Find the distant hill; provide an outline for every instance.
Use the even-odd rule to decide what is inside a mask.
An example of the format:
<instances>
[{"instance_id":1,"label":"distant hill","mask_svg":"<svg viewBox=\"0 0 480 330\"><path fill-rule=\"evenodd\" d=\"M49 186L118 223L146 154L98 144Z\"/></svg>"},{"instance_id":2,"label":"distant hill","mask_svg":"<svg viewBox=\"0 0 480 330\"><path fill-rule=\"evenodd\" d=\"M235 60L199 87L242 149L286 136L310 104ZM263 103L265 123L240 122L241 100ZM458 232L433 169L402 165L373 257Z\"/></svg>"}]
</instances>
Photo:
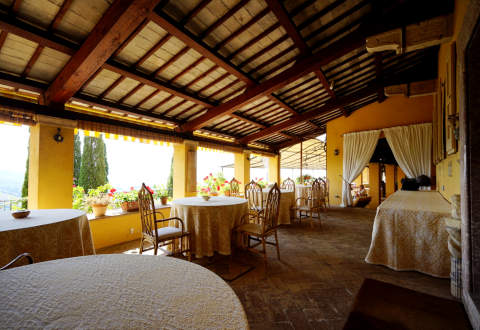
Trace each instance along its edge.
<instances>
[{"instance_id":1,"label":"distant hill","mask_svg":"<svg viewBox=\"0 0 480 330\"><path fill-rule=\"evenodd\" d=\"M0 200L2 200L14 198L21 197L21 191L23 183L24 176L24 172L0 171Z\"/></svg>"}]
</instances>

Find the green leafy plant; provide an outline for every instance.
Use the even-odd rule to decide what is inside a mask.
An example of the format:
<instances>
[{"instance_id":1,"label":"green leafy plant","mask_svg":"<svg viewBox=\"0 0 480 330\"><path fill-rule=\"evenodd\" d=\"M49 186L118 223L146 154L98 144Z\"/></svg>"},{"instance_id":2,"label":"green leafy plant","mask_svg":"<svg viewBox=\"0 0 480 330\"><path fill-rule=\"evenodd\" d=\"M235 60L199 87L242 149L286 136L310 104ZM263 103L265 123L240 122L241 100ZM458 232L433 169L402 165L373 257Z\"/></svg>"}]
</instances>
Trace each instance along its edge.
<instances>
[{"instance_id":1,"label":"green leafy plant","mask_svg":"<svg viewBox=\"0 0 480 330\"><path fill-rule=\"evenodd\" d=\"M267 186L267 182L262 178L255 178L254 181L262 187L262 189L266 188Z\"/></svg>"},{"instance_id":2,"label":"green leafy plant","mask_svg":"<svg viewBox=\"0 0 480 330\"><path fill-rule=\"evenodd\" d=\"M219 193L226 186L227 186L228 181L226 181L222 173L218 172L215 176L211 173L205 177L204 177L202 182L200 185L200 190L199 191L201 195L206 195L214 193Z\"/></svg>"},{"instance_id":3,"label":"green leafy plant","mask_svg":"<svg viewBox=\"0 0 480 330\"><path fill-rule=\"evenodd\" d=\"M115 196L115 202L119 203L128 202L133 202L138 201L138 191L133 188L135 187L131 187L130 190L131 191L125 191L117 193L113 196Z\"/></svg>"},{"instance_id":4,"label":"green leafy plant","mask_svg":"<svg viewBox=\"0 0 480 330\"><path fill-rule=\"evenodd\" d=\"M162 184L163 185L154 185L153 188L153 197L154 199L158 199L163 197L167 197L169 196L169 192L167 187L166 186Z\"/></svg>"},{"instance_id":5,"label":"green leafy plant","mask_svg":"<svg viewBox=\"0 0 480 330\"><path fill-rule=\"evenodd\" d=\"M304 175L296 178L296 182L297 184L301 184L302 182L302 176L303 178L303 183L306 184L312 183L314 179L313 177L307 174Z\"/></svg>"},{"instance_id":6,"label":"green leafy plant","mask_svg":"<svg viewBox=\"0 0 480 330\"><path fill-rule=\"evenodd\" d=\"M72 202L72 208L75 209L84 210L85 208L85 192L83 187L74 185L73 187Z\"/></svg>"},{"instance_id":7,"label":"green leafy plant","mask_svg":"<svg viewBox=\"0 0 480 330\"><path fill-rule=\"evenodd\" d=\"M87 196L85 200L86 202L89 206L94 205L109 205L112 200L113 197L116 190L109 184L105 184L93 189L89 189L88 192Z\"/></svg>"}]
</instances>

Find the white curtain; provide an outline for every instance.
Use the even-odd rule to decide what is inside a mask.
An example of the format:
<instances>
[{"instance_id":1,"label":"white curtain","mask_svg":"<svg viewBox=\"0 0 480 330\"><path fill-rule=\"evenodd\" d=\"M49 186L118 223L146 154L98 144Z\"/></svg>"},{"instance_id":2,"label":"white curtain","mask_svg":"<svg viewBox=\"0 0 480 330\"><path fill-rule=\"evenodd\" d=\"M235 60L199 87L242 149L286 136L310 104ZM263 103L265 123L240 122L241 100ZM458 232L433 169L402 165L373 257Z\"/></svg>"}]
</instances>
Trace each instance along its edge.
<instances>
[{"instance_id":1,"label":"white curtain","mask_svg":"<svg viewBox=\"0 0 480 330\"><path fill-rule=\"evenodd\" d=\"M422 124L389 128L383 130L385 134L388 143L393 152L394 156L400 167L407 176L409 178L415 178L421 175L431 176L432 150L432 123L425 123L427 124Z\"/></svg>"},{"instance_id":2,"label":"white curtain","mask_svg":"<svg viewBox=\"0 0 480 330\"><path fill-rule=\"evenodd\" d=\"M352 200L350 183L359 175L371 159L377 144L379 138L380 132L379 130L375 130L371 131L357 132L354 133L344 134L343 141L343 174L342 197L342 206L352 206Z\"/></svg>"}]
</instances>

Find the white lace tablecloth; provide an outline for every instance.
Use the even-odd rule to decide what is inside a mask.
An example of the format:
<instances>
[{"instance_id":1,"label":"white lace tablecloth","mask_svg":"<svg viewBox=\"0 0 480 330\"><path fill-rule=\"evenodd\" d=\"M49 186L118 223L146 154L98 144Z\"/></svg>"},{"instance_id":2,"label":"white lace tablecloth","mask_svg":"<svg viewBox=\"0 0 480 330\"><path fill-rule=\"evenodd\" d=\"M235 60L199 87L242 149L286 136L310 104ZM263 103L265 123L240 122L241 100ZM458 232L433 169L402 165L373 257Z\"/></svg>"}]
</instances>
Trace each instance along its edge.
<instances>
[{"instance_id":1,"label":"white lace tablecloth","mask_svg":"<svg viewBox=\"0 0 480 330\"><path fill-rule=\"evenodd\" d=\"M295 187L295 199L302 197L303 198L307 199L311 193L312 186L310 185L298 185L298 183ZM298 204L298 206L302 206L305 205L305 200L300 200Z\"/></svg>"},{"instance_id":2,"label":"white lace tablecloth","mask_svg":"<svg viewBox=\"0 0 480 330\"><path fill-rule=\"evenodd\" d=\"M171 216L178 217L184 221L187 230L191 235L192 250L196 257L200 258L204 256L213 256L215 251L224 255L231 255L231 239L232 229L239 224L242 216L248 213L247 200L242 198L218 196L213 196L207 202L200 197L190 197L174 200L171 209Z\"/></svg>"},{"instance_id":3,"label":"white lace tablecloth","mask_svg":"<svg viewBox=\"0 0 480 330\"><path fill-rule=\"evenodd\" d=\"M415 270L432 276L449 278L450 270L450 255L447 244L448 235L446 231L444 218L450 215L450 205L438 192L428 191L397 191L386 199L378 208L373 227L371 246L365 260L369 263L384 265L395 270Z\"/></svg>"},{"instance_id":4,"label":"white lace tablecloth","mask_svg":"<svg viewBox=\"0 0 480 330\"><path fill-rule=\"evenodd\" d=\"M290 224L292 215L291 213L291 209L294 205L295 201L295 193L292 191L282 190L281 191L280 198L279 213L278 224ZM262 191L265 204L266 207L266 202L268 195L269 190Z\"/></svg>"},{"instance_id":5,"label":"white lace tablecloth","mask_svg":"<svg viewBox=\"0 0 480 330\"><path fill-rule=\"evenodd\" d=\"M35 262L94 254L94 249L89 224L85 212L72 209L44 209L42 210L32 210L29 216L23 219L14 219L9 212L0 212L0 266L5 265L18 255L27 252L31 253L34 258Z\"/></svg>"},{"instance_id":6,"label":"white lace tablecloth","mask_svg":"<svg viewBox=\"0 0 480 330\"><path fill-rule=\"evenodd\" d=\"M0 272L0 286L2 290L0 297L0 328L54 328L129 329L152 328L179 329L247 329L248 324L244 310L238 298L233 291L222 279L212 272L196 264L173 258L142 255L98 255L50 261L16 268Z\"/></svg>"}]
</instances>

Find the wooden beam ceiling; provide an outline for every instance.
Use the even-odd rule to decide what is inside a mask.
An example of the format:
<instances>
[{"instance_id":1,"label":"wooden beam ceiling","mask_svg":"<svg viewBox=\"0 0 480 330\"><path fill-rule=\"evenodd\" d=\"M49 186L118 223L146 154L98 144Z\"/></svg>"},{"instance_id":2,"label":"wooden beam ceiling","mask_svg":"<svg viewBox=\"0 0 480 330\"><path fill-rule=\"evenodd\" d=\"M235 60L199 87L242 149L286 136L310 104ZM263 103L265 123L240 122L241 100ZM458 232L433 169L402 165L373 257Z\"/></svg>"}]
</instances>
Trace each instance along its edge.
<instances>
[{"instance_id":1,"label":"wooden beam ceiling","mask_svg":"<svg viewBox=\"0 0 480 330\"><path fill-rule=\"evenodd\" d=\"M243 106L253 101L271 93L276 90L293 82L303 76L315 70L337 58L342 56L353 50L362 46L365 42L364 36L360 33L352 33L329 46L323 50L321 54L313 54L305 57L297 61L293 66L270 79L248 89L242 94L225 103L219 105L211 109L205 114L181 126L180 130L184 132L196 130L220 117L231 113L239 109Z\"/></svg>"},{"instance_id":2,"label":"wooden beam ceiling","mask_svg":"<svg viewBox=\"0 0 480 330\"><path fill-rule=\"evenodd\" d=\"M70 99L84 84L108 59L120 46L123 41L138 27L154 8L159 1L143 0L132 1L128 0L116 0L107 10L101 19L90 33L80 48L72 57L52 83L46 92L45 96L47 104L57 104L62 105Z\"/></svg>"}]
</instances>

